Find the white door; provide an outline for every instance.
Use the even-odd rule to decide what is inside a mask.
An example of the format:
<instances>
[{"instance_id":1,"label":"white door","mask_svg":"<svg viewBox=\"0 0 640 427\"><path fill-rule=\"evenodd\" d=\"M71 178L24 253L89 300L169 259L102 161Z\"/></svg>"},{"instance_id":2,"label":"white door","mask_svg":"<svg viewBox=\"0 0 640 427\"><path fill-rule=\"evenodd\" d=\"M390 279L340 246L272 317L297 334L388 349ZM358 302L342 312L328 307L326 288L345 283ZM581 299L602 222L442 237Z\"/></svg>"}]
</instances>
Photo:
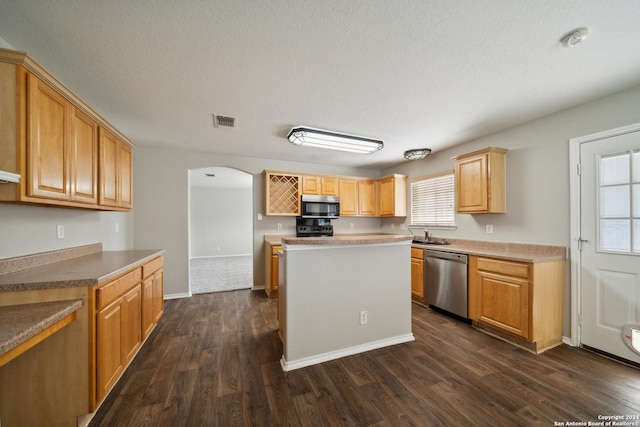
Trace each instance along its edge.
<instances>
[{"instance_id":1,"label":"white door","mask_svg":"<svg viewBox=\"0 0 640 427\"><path fill-rule=\"evenodd\" d=\"M632 350L630 323L640 330L640 131L587 142L580 144L579 159L581 172L580 179L580 236L582 240L580 256L580 308L581 320L580 343L640 364L640 353ZM640 337L636 334L635 345Z\"/></svg>"}]
</instances>

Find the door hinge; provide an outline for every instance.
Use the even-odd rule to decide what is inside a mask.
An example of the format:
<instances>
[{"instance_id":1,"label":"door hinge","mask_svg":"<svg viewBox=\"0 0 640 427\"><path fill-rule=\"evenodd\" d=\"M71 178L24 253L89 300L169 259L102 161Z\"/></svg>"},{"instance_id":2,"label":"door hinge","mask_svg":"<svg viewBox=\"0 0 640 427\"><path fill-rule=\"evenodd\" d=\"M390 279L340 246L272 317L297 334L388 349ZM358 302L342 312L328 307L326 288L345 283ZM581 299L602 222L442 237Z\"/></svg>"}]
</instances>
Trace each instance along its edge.
<instances>
[{"instance_id":1,"label":"door hinge","mask_svg":"<svg viewBox=\"0 0 640 427\"><path fill-rule=\"evenodd\" d=\"M577 168L576 172L578 176L579 175L580 177L581 173L581 164L577 164L577 166L576 164Z\"/></svg>"},{"instance_id":2,"label":"door hinge","mask_svg":"<svg viewBox=\"0 0 640 427\"><path fill-rule=\"evenodd\" d=\"M579 314L578 317L578 325L581 326L582 326L582 314Z\"/></svg>"}]
</instances>

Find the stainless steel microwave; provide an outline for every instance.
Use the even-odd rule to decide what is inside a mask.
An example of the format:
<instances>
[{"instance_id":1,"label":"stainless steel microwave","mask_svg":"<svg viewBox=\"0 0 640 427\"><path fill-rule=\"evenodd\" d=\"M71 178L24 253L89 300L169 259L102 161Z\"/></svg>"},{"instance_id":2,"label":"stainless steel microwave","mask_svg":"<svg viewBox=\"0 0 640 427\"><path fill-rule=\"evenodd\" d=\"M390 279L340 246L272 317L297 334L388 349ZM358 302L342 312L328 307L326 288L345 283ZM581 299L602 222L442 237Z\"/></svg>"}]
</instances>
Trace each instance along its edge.
<instances>
[{"instance_id":1,"label":"stainless steel microwave","mask_svg":"<svg viewBox=\"0 0 640 427\"><path fill-rule=\"evenodd\" d=\"M340 204L338 196L303 195L301 197L301 218L338 218L340 214Z\"/></svg>"}]
</instances>

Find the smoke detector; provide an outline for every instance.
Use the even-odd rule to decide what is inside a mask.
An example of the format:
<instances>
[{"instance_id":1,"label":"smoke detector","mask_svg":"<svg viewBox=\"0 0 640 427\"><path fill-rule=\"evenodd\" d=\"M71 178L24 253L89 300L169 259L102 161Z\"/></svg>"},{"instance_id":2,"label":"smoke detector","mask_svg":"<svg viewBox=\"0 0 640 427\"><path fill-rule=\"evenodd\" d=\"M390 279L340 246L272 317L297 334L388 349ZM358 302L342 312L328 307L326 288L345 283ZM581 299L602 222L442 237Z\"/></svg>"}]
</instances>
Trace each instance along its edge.
<instances>
[{"instance_id":1,"label":"smoke detector","mask_svg":"<svg viewBox=\"0 0 640 427\"><path fill-rule=\"evenodd\" d=\"M214 128L219 128L236 129L237 124L237 120L235 117L220 115L213 113Z\"/></svg>"},{"instance_id":2,"label":"smoke detector","mask_svg":"<svg viewBox=\"0 0 640 427\"><path fill-rule=\"evenodd\" d=\"M565 47L574 47L580 44L587 38L588 34L588 28L579 28L567 34L561 38L560 43Z\"/></svg>"}]
</instances>

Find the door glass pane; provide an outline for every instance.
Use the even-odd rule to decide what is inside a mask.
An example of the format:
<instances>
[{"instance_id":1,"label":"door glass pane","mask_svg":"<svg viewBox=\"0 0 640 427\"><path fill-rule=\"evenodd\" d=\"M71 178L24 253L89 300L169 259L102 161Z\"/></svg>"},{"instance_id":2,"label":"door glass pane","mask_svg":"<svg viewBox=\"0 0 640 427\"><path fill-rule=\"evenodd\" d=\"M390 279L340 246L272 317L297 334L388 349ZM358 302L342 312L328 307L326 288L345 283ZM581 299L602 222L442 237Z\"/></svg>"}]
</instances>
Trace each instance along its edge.
<instances>
[{"instance_id":1,"label":"door glass pane","mask_svg":"<svg viewBox=\"0 0 640 427\"><path fill-rule=\"evenodd\" d=\"M605 187L601 188L600 211L601 217L609 217L607 218L616 217L618 218L623 217L629 217L630 208L629 203L630 203L629 196L629 186L625 185L626 186Z\"/></svg>"},{"instance_id":2,"label":"door glass pane","mask_svg":"<svg viewBox=\"0 0 640 427\"><path fill-rule=\"evenodd\" d=\"M640 183L640 150L633 152L633 182Z\"/></svg>"},{"instance_id":3,"label":"door glass pane","mask_svg":"<svg viewBox=\"0 0 640 427\"><path fill-rule=\"evenodd\" d=\"M633 187L633 197L632 195L633 203L633 217L640 217L640 184L634 184Z\"/></svg>"},{"instance_id":4,"label":"door glass pane","mask_svg":"<svg viewBox=\"0 0 640 427\"><path fill-rule=\"evenodd\" d=\"M601 158L600 173L601 185L625 184L629 182L629 153L619 154Z\"/></svg>"},{"instance_id":5,"label":"door glass pane","mask_svg":"<svg viewBox=\"0 0 640 427\"><path fill-rule=\"evenodd\" d=\"M633 252L640 253L640 220L635 220L633 221L634 225L633 242L634 240L633 248Z\"/></svg>"},{"instance_id":6,"label":"door glass pane","mask_svg":"<svg viewBox=\"0 0 640 427\"><path fill-rule=\"evenodd\" d=\"M614 220L600 219L600 249L607 251L621 251L630 252L630 240L631 232L630 227L631 223L630 220Z\"/></svg>"}]
</instances>

